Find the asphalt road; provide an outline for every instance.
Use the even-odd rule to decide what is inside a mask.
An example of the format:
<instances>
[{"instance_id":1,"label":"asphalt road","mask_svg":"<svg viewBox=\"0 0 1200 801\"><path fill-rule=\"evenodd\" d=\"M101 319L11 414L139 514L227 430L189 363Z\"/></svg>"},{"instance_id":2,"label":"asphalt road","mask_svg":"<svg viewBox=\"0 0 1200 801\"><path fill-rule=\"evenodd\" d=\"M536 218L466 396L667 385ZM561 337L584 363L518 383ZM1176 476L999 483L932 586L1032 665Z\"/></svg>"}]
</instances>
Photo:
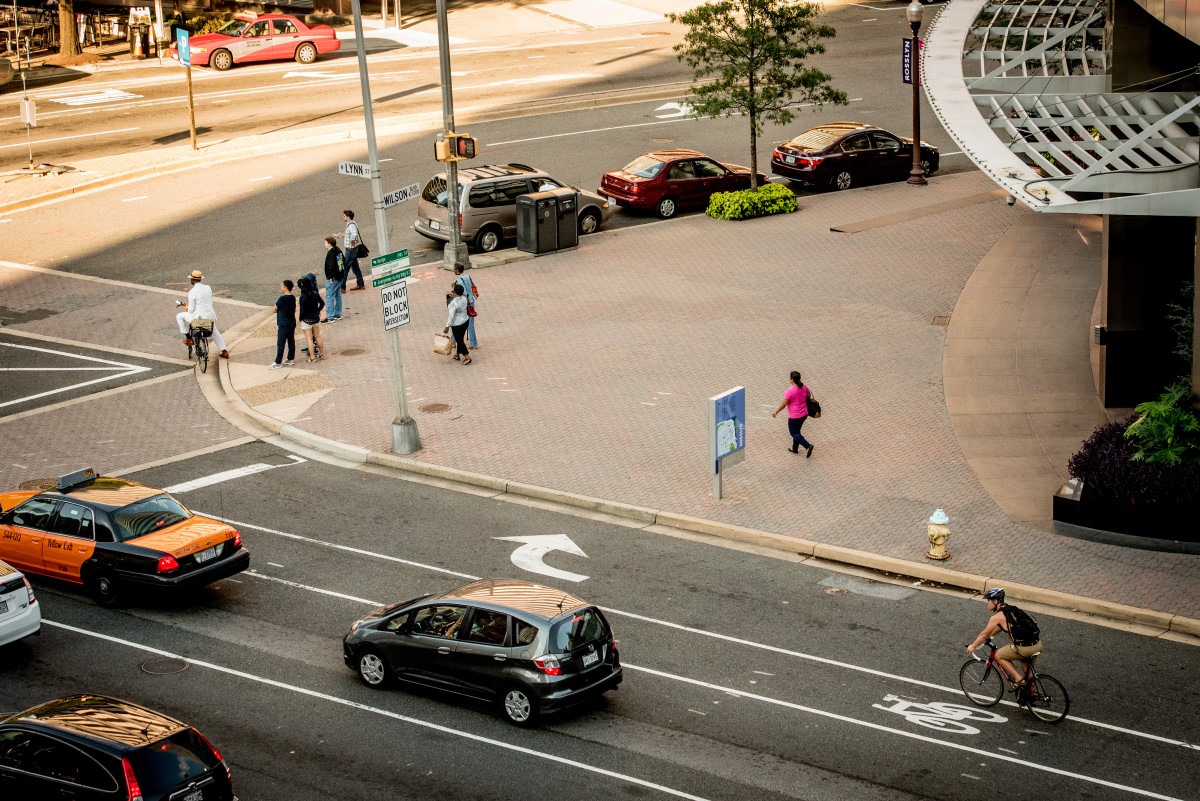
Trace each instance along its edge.
<instances>
[{"instance_id":1,"label":"asphalt road","mask_svg":"<svg viewBox=\"0 0 1200 801\"><path fill-rule=\"evenodd\" d=\"M665 534L308 461L298 463L265 444L257 443L142 472L133 477L158 486L176 485L260 463L272 469L176 492L197 511L235 521L253 554L252 571L213 586L192 602L139 601L119 611L100 609L68 585L36 581L47 624L44 636L7 650L0 662L0 709L18 709L67 692L110 692L166 711L200 727L230 760L239 794L246 799L599 797L626 794L646 797L856 799L966 799L998 791L1066 798L1193 798L1199 725L1194 716L1200 676L1193 647L1036 613L1049 649L1040 666L1061 679L1073 695L1072 717L1058 727L1042 723L1010 704L974 711L956 688L963 644L981 628L987 613L977 600L676 538ZM518 577L562 587L604 606L618 636L627 680L606 702L533 731L513 730L489 710L430 695L366 689L341 662L340 640L353 620L375 606L485 577ZM567 535L587 556L551 553L545 563L587 577L577 582L542 577L513 565L511 536ZM153 660L175 654L188 659L188 669L160 676Z\"/></svg>"}]
</instances>

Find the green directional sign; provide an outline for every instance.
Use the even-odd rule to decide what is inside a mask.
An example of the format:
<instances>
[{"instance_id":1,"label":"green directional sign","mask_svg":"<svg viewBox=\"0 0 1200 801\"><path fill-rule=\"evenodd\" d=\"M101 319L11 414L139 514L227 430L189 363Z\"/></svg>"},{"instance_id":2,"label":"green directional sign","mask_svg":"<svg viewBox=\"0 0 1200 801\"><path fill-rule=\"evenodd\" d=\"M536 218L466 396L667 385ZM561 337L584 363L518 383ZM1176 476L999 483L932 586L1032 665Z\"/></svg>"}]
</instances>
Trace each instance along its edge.
<instances>
[{"instance_id":1,"label":"green directional sign","mask_svg":"<svg viewBox=\"0 0 1200 801\"><path fill-rule=\"evenodd\" d=\"M390 253L372 258L371 263L372 268L376 268L385 265L392 264L396 267L405 267L408 265L409 255L408 249L401 249ZM401 261L403 263L394 264Z\"/></svg>"},{"instance_id":2,"label":"green directional sign","mask_svg":"<svg viewBox=\"0 0 1200 801\"><path fill-rule=\"evenodd\" d=\"M411 269L406 268L379 275L373 275L371 279L372 287L376 288L407 279L411 276Z\"/></svg>"}]
</instances>

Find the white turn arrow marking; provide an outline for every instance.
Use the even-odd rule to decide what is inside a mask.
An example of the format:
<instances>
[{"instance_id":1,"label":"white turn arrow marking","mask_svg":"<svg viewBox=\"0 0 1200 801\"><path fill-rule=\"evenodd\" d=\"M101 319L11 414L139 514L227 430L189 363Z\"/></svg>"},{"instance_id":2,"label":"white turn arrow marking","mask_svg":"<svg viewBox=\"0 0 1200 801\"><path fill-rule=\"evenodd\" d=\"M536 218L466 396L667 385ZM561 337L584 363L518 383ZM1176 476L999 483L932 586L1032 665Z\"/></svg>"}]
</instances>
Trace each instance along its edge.
<instances>
[{"instance_id":1,"label":"white turn arrow marking","mask_svg":"<svg viewBox=\"0 0 1200 801\"><path fill-rule=\"evenodd\" d=\"M661 119L665 119L688 116L693 113L692 107L688 103L669 102L655 109L655 111L673 111L673 113L657 114L655 116Z\"/></svg>"},{"instance_id":2,"label":"white turn arrow marking","mask_svg":"<svg viewBox=\"0 0 1200 801\"><path fill-rule=\"evenodd\" d=\"M549 552L559 550L570 554L587 558L586 554L567 535L538 535L492 538L498 540L525 543L513 552L510 559L514 565L524 570L574 582L586 580L588 576L558 569L544 564L543 557Z\"/></svg>"}]
</instances>

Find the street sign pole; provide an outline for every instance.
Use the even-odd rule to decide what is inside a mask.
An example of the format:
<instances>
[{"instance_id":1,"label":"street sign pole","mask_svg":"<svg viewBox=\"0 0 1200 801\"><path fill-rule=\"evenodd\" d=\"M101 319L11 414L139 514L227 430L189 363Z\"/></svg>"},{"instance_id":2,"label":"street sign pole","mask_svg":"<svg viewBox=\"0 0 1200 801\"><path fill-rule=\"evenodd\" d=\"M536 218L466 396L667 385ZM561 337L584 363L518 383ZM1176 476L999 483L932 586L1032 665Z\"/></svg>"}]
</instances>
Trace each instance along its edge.
<instances>
[{"instance_id":1,"label":"street sign pole","mask_svg":"<svg viewBox=\"0 0 1200 801\"><path fill-rule=\"evenodd\" d=\"M447 206L449 229L449 241L444 249L443 265L446 270L453 270L458 262L470 268L468 246L462 241L459 221L457 167L456 161L452 160L447 163ZM437 0L436 4L440 75L444 125L446 133L454 132L454 120L446 0Z\"/></svg>"},{"instance_id":2,"label":"street sign pole","mask_svg":"<svg viewBox=\"0 0 1200 801\"><path fill-rule=\"evenodd\" d=\"M195 118L190 51L190 34L185 28L178 28L176 35L177 50L180 62L185 68L188 99L190 140L193 151L198 150Z\"/></svg>"},{"instance_id":3,"label":"street sign pole","mask_svg":"<svg viewBox=\"0 0 1200 801\"><path fill-rule=\"evenodd\" d=\"M371 176L371 184L379 250L384 253L389 252L388 231L383 199L382 182L377 151L368 73L366 60L360 0L352 0L353 18ZM415 421L408 415L399 329L388 332L396 403L396 416L392 424L393 451L402 454L411 454L421 450L421 445Z\"/></svg>"}]
</instances>

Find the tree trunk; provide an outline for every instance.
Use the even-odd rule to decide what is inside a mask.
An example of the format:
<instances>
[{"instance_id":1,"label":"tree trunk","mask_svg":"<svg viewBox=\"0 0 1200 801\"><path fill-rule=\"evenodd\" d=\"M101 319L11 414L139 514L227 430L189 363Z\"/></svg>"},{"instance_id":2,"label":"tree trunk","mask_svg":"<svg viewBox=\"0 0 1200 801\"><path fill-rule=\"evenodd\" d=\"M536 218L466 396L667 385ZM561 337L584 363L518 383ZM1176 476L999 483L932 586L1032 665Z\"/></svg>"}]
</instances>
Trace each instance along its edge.
<instances>
[{"instance_id":1,"label":"tree trunk","mask_svg":"<svg viewBox=\"0 0 1200 801\"><path fill-rule=\"evenodd\" d=\"M76 27L74 5L74 0L59 0L59 53L63 56L73 56L81 54L78 33Z\"/></svg>"},{"instance_id":2,"label":"tree trunk","mask_svg":"<svg viewBox=\"0 0 1200 801\"><path fill-rule=\"evenodd\" d=\"M754 101L754 76L752 70L749 77L749 86L750 100L748 108L748 115L750 122L751 141L750 146L750 167L751 171L750 182L750 188L753 190L757 189L757 120L758 110Z\"/></svg>"}]
</instances>

